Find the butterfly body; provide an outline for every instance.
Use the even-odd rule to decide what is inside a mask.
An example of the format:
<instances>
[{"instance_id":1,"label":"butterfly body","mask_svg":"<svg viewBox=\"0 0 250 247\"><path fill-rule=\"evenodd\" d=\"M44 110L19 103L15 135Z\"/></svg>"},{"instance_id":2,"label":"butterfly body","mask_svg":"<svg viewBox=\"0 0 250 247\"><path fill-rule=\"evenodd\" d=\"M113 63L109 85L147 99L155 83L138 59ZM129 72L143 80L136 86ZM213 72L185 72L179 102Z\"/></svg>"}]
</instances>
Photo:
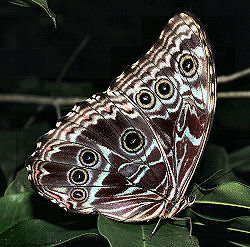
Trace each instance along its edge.
<instances>
[{"instance_id":1,"label":"butterfly body","mask_svg":"<svg viewBox=\"0 0 250 247\"><path fill-rule=\"evenodd\" d=\"M171 218L181 210L194 202L194 197L184 195L196 168L206 143L214 114L216 95L216 81L214 61L210 44L203 28L197 19L191 14L186 12L175 15L168 23L162 32L160 37L151 49L113 81L106 92L94 95L85 101L79 103L64 117L58 121L56 128L50 131L38 140L37 149L27 161L28 177L35 189L41 195L69 211L81 213L99 212L105 216L116 220L129 222L146 221L158 217Z\"/></svg>"}]
</instances>

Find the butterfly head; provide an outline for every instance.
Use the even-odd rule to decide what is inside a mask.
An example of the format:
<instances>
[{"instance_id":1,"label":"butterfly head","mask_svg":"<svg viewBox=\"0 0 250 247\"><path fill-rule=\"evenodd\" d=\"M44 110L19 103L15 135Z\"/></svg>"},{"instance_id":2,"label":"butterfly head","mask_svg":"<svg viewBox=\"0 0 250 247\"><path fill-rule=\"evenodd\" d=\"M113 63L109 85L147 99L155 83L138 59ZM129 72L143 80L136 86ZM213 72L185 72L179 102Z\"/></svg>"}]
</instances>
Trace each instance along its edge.
<instances>
[{"instance_id":1,"label":"butterfly head","mask_svg":"<svg viewBox=\"0 0 250 247\"><path fill-rule=\"evenodd\" d=\"M165 208L167 209L163 210L162 216L165 218L171 218L177 214L181 211L187 208L187 207L191 207L195 201L196 197L195 195L191 194L185 196L178 201L176 203L175 199L172 203L170 203L166 205L170 208Z\"/></svg>"}]
</instances>

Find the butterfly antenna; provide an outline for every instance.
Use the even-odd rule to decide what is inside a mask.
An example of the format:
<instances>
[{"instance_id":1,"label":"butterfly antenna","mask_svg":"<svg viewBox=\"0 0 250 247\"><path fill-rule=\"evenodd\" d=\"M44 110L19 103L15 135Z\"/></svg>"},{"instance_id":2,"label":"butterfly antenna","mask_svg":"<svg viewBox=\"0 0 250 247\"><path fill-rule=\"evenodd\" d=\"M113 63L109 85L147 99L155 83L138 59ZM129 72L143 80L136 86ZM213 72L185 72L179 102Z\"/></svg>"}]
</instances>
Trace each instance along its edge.
<instances>
[{"instance_id":1,"label":"butterfly antenna","mask_svg":"<svg viewBox=\"0 0 250 247\"><path fill-rule=\"evenodd\" d=\"M223 168L217 171L205 180L199 184L197 185L200 186L208 181L218 174L219 172L223 171ZM198 188L194 189L191 193L192 195L197 189Z\"/></svg>"},{"instance_id":2,"label":"butterfly antenna","mask_svg":"<svg viewBox=\"0 0 250 247\"><path fill-rule=\"evenodd\" d=\"M150 236L145 239L143 239L143 241L147 241L150 240L155 233L158 228L159 225L161 220L162 220L163 217L159 217L159 219L156 225L150 235Z\"/></svg>"}]
</instances>

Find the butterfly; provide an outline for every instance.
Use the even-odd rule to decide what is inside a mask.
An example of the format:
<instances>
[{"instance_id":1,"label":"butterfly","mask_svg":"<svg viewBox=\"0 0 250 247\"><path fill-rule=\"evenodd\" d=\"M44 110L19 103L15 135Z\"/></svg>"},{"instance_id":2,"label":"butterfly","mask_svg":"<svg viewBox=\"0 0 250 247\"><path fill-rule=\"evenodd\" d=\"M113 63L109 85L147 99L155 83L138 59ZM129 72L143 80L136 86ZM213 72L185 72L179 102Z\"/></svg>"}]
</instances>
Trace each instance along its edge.
<instances>
[{"instance_id":1,"label":"butterfly","mask_svg":"<svg viewBox=\"0 0 250 247\"><path fill-rule=\"evenodd\" d=\"M113 80L106 92L96 94L84 101L76 104L71 111L57 122L56 127L38 139L36 151L26 160L27 175L33 187L39 194L68 211L85 214L98 212L107 217L118 221L131 222L148 221L157 217L174 219L177 213L194 203L195 195L184 195L196 169L207 141L214 115L216 99L216 81L215 66L211 46L206 33L200 21L192 14L188 12L183 12L172 17L164 28L159 38L150 49L137 62L126 68L120 76Z\"/></svg>"}]
</instances>

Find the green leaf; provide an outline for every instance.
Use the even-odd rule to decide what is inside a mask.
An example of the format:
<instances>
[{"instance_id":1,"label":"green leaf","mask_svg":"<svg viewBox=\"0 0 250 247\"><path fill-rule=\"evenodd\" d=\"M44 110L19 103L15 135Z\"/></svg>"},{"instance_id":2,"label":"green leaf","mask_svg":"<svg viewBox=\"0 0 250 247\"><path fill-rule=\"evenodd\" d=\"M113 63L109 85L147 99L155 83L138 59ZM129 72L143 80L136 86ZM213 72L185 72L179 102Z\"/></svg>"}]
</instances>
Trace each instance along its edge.
<instances>
[{"instance_id":1,"label":"green leaf","mask_svg":"<svg viewBox=\"0 0 250 247\"><path fill-rule=\"evenodd\" d=\"M200 242L200 246L214 246L214 243L216 243L216 246L229 246L225 243L230 243L232 242L237 243L237 246L248 246L250 237L250 216L242 216L227 220L215 221L211 219L200 218L197 214L192 216L193 222L193 228L196 232L198 238Z\"/></svg>"},{"instance_id":2,"label":"green leaf","mask_svg":"<svg viewBox=\"0 0 250 247\"><path fill-rule=\"evenodd\" d=\"M240 160L245 160L245 159L249 161L250 163L250 146L247 146L230 154L229 157L230 162L232 163L236 162Z\"/></svg>"},{"instance_id":3,"label":"green leaf","mask_svg":"<svg viewBox=\"0 0 250 247\"><path fill-rule=\"evenodd\" d=\"M250 246L249 244L241 244L234 241L228 241L228 243L232 244L229 246L237 246L242 247L246 247Z\"/></svg>"},{"instance_id":4,"label":"green leaf","mask_svg":"<svg viewBox=\"0 0 250 247\"><path fill-rule=\"evenodd\" d=\"M240 243L244 243L244 241L240 241L237 237L239 234L244 235L249 234L250 230L249 223L249 216L241 216L235 217L235 214L249 214L250 204L250 188L246 185L235 182L228 182L211 189L204 189L199 187L199 191L194 193L198 196L193 209L187 210L187 214L191 216L196 225L196 237L203 242L208 238L207 234L214 231L209 229L203 231L206 232L206 236L204 237L197 226L204 227L211 227L216 229L217 233L221 232L221 244L231 240ZM107 238L112 246L143 246L143 242L142 239L150 235L155 224L136 224L122 223L107 219L100 215L98 221L98 228L101 234ZM190 244L188 229L179 226L180 222L174 221L175 225L169 224L165 224L161 226L150 241L146 242L146 246L183 246L179 243L182 242L184 247ZM232 236L227 231L233 232L237 236ZM228 214L228 208L231 210L232 214Z\"/></svg>"},{"instance_id":5,"label":"green leaf","mask_svg":"<svg viewBox=\"0 0 250 247\"><path fill-rule=\"evenodd\" d=\"M245 236L237 239L234 239L229 237L229 240L226 242L233 243L237 246L250 246L250 241L249 243L250 235L250 216L246 216L244 217L239 217L234 219L228 227L227 225L227 230L231 233L229 233L231 236L235 234L239 235L240 236Z\"/></svg>"},{"instance_id":6,"label":"green leaf","mask_svg":"<svg viewBox=\"0 0 250 247\"><path fill-rule=\"evenodd\" d=\"M24 193L10 194L0 198L0 212L2 216L0 226L0 231L13 225L19 222L24 220L37 218L43 220L47 221L63 226L69 226L74 225L75 228L83 229L96 228L96 218L92 215L86 215L72 214L65 211L56 205L38 195L37 193L33 192L26 192ZM84 221L84 219L88 221Z\"/></svg>"},{"instance_id":7,"label":"green leaf","mask_svg":"<svg viewBox=\"0 0 250 247\"><path fill-rule=\"evenodd\" d=\"M231 167L234 171L236 173L240 176L246 179L244 181L250 183L250 146L248 146L244 148L236 151L231 154L230 154L229 158Z\"/></svg>"},{"instance_id":8,"label":"green leaf","mask_svg":"<svg viewBox=\"0 0 250 247\"><path fill-rule=\"evenodd\" d=\"M29 247L38 246L54 246L58 245L75 238L82 236L94 237L99 236L95 229L91 229L87 231L85 230L71 230L42 220L36 219L30 220L25 220L14 225L10 228L4 232L0 233L0 246L31 246Z\"/></svg>"},{"instance_id":9,"label":"green leaf","mask_svg":"<svg viewBox=\"0 0 250 247\"><path fill-rule=\"evenodd\" d=\"M250 190L249 186L236 182L228 182L211 189L204 189L198 186L199 190L194 193L198 197L194 205L186 211L188 216L192 218L194 228L197 236L200 242L200 246L213 246L215 241L217 246L224 246L228 242L232 241L239 244L244 244L246 243L245 239L250 237L249 235L250 231L249 217L250 201Z\"/></svg>"},{"instance_id":10,"label":"green leaf","mask_svg":"<svg viewBox=\"0 0 250 247\"><path fill-rule=\"evenodd\" d=\"M201 246L212 246L216 241L216 245L220 246L224 246L228 243L234 242L239 245L244 245L248 242L245 240L250 238L250 219L249 215L250 203L250 187L237 182L230 182L218 186L212 189L207 189L199 188L199 192L195 192L197 199L192 209L188 209L187 213L192 219L193 223L193 227L195 230Z\"/></svg>"},{"instance_id":11,"label":"green leaf","mask_svg":"<svg viewBox=\"0 0 250 247\"><path fill-rule=\"evenodd\" d=\"M241 150L235 152L229 155L224 148L220 146L210 144L206 149L201 162L199 165L197 170L195 174L200 174L194 177L191 183L199 184L205 181L204 186L209 187L214 187L220 184L232 181L236 181L241 183L248 184L249 179L248 177L250 170L249 166L250 162L250 147L247 147ZM215 173L217 176L210 178L212 179L206 180Z\"/></svg>"},{"instance_id":12,"label":"green leaf","mask_svg":"<svg viewBox=\"0 0 250 247\"><path fill-rule=\"evenodd\" d=\"M10 3L23 7L30 7L30 5L21 0L9 0Z\"/></svg>"},{"instance_id":13,"label":"green leaf","mask_svg":"<svg viewBox=\"0 0 250 247\"><path fill-rule=\"evenodd\" d=\"M4 177L5 181L2 187L6 188L9 183L13 180L17 172L20 168L24 166L25 161L28 157L34 150L32 146L37 138L37 137L41 135L50 129L49 125L45 122L41 122L39 123L33 124L29 130L7 131L0 131L0 151L1 149L0 158L0 167Z\"/></svg>"},{"instance_id":14,"label":"green leaf","mask_svg":"<svg viewBox=\"0 0 250 247\"><path fill-rule=\"evenodd\" d=\"M191 217L193 221L198 224L207 224L212 225L220 223L229 223L233 220L238 217L245 216L249 216L250 202L250 188L246 185L235 182L230 182L218 186L212 189L205 189L198 187L199 191L194 193L198 197L192 208L187 209L187 215ZM221 228L225 229L225 225ZM245 228L247 227L243 226Z\"/></svg>"},{"instance_id":15,"label":"green leaf","mask_svg":"<svg viewBox=\"0 0 250 247\"><path fill-rule=\"evenodd\" d=\"M197 171L196 171L199 175L196 179L195 183L200 183L205 181L208 177L214 174L220 170L223 169L217 176L222 176L218 179L213 179L209 180L204 184L207 186L213 187L219 184L219 183L223 183L228 181L237 180L237 179L233 173L227 173L232 170L231 169L229 165L229 160L228 155L226 151L223 147L216 145L211 145L210 143L206 149L202 159L201 164L200 163Z\"/></svg>"},{"instance_id":16,"label":"green leaf","mask_svg":"<svg viewBox=\"0 0 250 247\"><path fill-rule=\"evenodd\" d=\"M250 189L247 185L241 184L237 182L229 182L220 185L212 189L204 189L200 187L199 186L199 191L195 193L197 197L196 204L212 204L244 208L250 209Z\"/></svg>"},{"instance_id":17,"label":"green leaf","mask_svg":"<svg viewBox=\"0 0 250 247\"><path fill-rule=\"evenodd\" d=\"M134 223L136 224L118 222L107 218L99 214L98 223L98 229L101 234L106 238L107 238L111 246L116 247L125 247L130 246L137 247L145 246L149 247L176 246L193 246L189 237L189 231L184 221L176 221L173 223L167 223L163 221L161 226L159 227L157 231L150 240L143 240L149 237L157 222L151 224L143 223L144 224ZM197 239L194 238L195 242L198 243Z\"/></svg>"},{"instance_id":18,"label":"green leaf","mask_svg":"<svg viewBox=\"0 0 250 247\"><path fill-rule=\"evenodd\" d=\"M0 198L0 213L1 217L0 226L0 232L6 231L9 228L15 224L20 222L21 221L29 219L32 219L33 214L32 205L30 202L32 199L33 193L28 192L26 193L21 193L9 195L3 196L5 197Z\"/></svg>"},{"instance_id":19,"label":"green leaf","mask_svg":"<svg viewBox=\"0 0 250 247\"><path fill-rule=\"evenodd\" d=\"M41 8L46 11L46 12L52 20L56 29L57 25L56 24L56 16L49 8L46 0L10 0L9 2L16 5L25 7L36 6L40 7Z\"/></svg>"},{"instance_id":20,"label":"green leaf","mask_svg":"<svg viewBox=\"0 0 250 247\"><path fill-rule=\"evenodd\" d=\"M73 214L66 212L56 205L47 200L46 200L30 189L25 170L27 170L24 167L17 175L15 179L8 187L4 197L0 198L0 246L6 246L10 245L15 246L54 246L64 242L69 241L74 238L85 237L90 237L97 236L98 232L96 228L96 217L91 215L83 215ZM27 192L18 193L22 191L29 191Z\"/></svg>"},{"instance_id":21,"label":"green leaf","mask_svg":"<svg viewBox=\"0 0 250 247\"><path fill-rule=\"evenodd\" d=\"M4 195L13 194L24 192L33 192L33 190L31 188L30 183L27 178L27 173L26 168L23 168L22 170L18 172L16 177L14 181L10 183L10 184L6 190Z\"/></svg>"},{"instance_id":22,"label":"green leaf","mask_svg":"<svg viewBox=\"0 0 250 247\"><path fill-rule=\"evenodd\" d=\"M72 239L91 234L98 235L98 232L96 228L96 217L88 215L85 216L72 214L66 212L57 206L39 196L33 192L25 192L27 193L8 194L1 198L0 199L0 214L1 218L0 223L0 246L6 246L10 245L15 246L52 246ZM20 236L24 236L21 239Z\"/></svg>"},{"instance_id":23,"label":"green leaf","mask_svg":"<svg viewBox=\"0 0 250 247\"><path fill-rule=\"evenodd\" d=\"M231 231L242 232L249 234L250 234L250 216L243 216L241 217L237 217L232 220L230 226L227 227L227 229ZM250 235L249 236L250 238Z\"/></svg>"},{"instance_id":24,"label":"green leaf","mask_svg":"<svg viewBox=\"0 0 250 247\"><path fill-rule=\"evenodd\" d=\"M1 152L0 159L0 165L1 169L6 181L6 184L10 183L13 179L15 175L17 168L17 159L16 155L17 151L17 134L19 134L15 131L0 131L0 148Z\"/></svg>"}]
</instances>

